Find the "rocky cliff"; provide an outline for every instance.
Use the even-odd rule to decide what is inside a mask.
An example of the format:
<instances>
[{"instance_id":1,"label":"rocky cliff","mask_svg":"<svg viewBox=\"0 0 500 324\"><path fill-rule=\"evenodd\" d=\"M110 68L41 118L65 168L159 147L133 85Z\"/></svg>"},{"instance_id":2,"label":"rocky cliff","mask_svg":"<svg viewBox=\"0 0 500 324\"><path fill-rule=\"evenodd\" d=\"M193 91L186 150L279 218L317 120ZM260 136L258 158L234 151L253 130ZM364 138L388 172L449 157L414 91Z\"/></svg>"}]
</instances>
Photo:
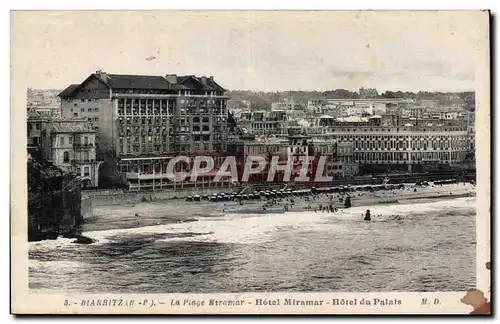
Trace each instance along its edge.
<instances>
[{"instance_id":1,"label":"rocky cliff","mask_svg":"<svg viewBox=\"0 0 500 324\"><path fill-rule=\"evenodd\" d=\"M27 162L28 184L28 241L34 241L48 239L54 239L66 232L75 230L80 226L81 220L81 186L80 181L75 179L71 174L64 173L63 171L37 156L30 154Z\"/></svg>"}]
</instances>

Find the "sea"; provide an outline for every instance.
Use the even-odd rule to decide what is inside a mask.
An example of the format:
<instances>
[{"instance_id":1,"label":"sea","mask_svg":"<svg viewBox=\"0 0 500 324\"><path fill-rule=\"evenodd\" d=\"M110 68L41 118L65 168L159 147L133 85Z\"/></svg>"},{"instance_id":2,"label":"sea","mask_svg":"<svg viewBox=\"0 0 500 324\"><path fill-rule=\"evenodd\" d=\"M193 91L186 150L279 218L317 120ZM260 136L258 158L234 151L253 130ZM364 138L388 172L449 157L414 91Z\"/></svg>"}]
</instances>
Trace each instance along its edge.
<instances>
[{"instance_id":1,"label":"sea","mask_svg":"<svg viewBox=\"0 0 500 324\"><path fill-rule=\"evenodd\" d=\"M354 207L334 213L307 211L265 214L233 214L219 213L215 217L198 213L172 221L176 209L161 204L134 206L145 211L135 226L125 225L125 207L97 211L97 220L101 211L105 227L95 225L84 227L84 235L97 239L97 243L89 245L74 244L72 239L61 239L29 243L29 286L31 290L80 293L180 293L297 292L390 292L463 291L476 286L476 233L475 229L476 197L463 198L417 201L413 203ZM141 225L142 218L147 218L147 209L154 210L154 222ZM363 221L363 215L368 208L372 213L372 222Z\"/></svg>"}]
</instances>

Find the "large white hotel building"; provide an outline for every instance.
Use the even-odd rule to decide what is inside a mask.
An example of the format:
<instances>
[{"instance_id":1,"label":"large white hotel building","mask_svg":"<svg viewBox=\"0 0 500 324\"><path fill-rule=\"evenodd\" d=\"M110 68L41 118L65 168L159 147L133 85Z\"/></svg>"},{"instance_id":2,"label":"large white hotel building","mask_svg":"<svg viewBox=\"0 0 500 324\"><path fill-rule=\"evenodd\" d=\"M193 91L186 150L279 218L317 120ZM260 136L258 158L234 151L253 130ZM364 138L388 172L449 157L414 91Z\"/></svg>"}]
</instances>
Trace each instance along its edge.
<instances>
[{"instance_id":1,"label":"large white hotel building","mask_svg":"<svg viewBox=\"0 0 500 324\"><path fill-rule=\"evenodd\" d=\"M339 142L353 142L354 161L359 164L361 171L372 172L391 170L408 171L434 170L439 169L446 165L450 166L463 164L474 159L475 145L474 127L470 127L471 123L470 116L466 116L461 120L442 122L438 120L433 122L413 120L413 123L407 123L397 114L390 114L383 116L335 118L328 116L323 116L318 119L318 125L307 129L308 134L315 137L333 139Z\"/></svg>"},{"instance_id":2,"label":"large white hotel building","mask_svg":"<svg viewBox=\"0 0 500 324\"><path fill-rule=\"evenodd\" d=\"M163 182L167 182L166 170L169 160L176 155L215 154L226 151L227 133L227 97L223 88L212 77L182 76L172 75L154 76L110 74L98 70L79 84L71 85L58 95L61 99L61 111L64 118L85 117L95 130L96 136L97 153L103 161L99 169L100 183L122 183L136 188L141 181L143 188L163 187Z\"/></svg>"}]
</instances>

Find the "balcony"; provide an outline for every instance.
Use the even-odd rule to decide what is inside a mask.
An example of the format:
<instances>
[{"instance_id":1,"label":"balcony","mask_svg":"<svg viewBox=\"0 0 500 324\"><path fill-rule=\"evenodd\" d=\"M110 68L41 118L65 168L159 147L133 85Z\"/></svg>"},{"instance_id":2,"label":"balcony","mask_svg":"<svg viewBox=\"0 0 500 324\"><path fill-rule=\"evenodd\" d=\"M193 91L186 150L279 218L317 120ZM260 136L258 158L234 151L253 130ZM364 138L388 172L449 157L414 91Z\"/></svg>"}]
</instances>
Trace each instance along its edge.
<instances>
[{"instance_id":1,"label":"balcony","mask_svg":"<svg viewBox=\"0 0 500 324\"><path fill-rule=\"evenodd\" d=\"M71 160L71 163L76 164L85 164L92 163L96 162L96 159L75 159Z\"/></svg>"},{"instance_id":2,"label":"balcony","mask_svg":"<svg viewBox=\"0 0 500 324\"><path fill-rule=\"evenodd\" d=\"M135 172L127 172L126 175L127 180L135 179L142 180L161 179L168 179L168 174L166 173L142 174Z\"/></svg>"},{"instance_id":3,"label":"balcony","mask_svg":"<svg viewBox=\"0 0 500 324\"><path fill-rule=\"evenodd\" d=\"M169 98L173 99L179 96L176 94L151 94L131 93L113 93L111 98L152 98L150 99L159 98Z\"/></svg>"},{"instance_id":4,"label":"balcony","mask_svg":"<svg viewBox=\"0 0 500 324\"><path fill-rule=\"evenodd\" d=\"M74 149L89 149L93 147L94 145L93 143L89 143L85 144L83 143L74 143L73 146Z\"/></svg>"}]
</instances>

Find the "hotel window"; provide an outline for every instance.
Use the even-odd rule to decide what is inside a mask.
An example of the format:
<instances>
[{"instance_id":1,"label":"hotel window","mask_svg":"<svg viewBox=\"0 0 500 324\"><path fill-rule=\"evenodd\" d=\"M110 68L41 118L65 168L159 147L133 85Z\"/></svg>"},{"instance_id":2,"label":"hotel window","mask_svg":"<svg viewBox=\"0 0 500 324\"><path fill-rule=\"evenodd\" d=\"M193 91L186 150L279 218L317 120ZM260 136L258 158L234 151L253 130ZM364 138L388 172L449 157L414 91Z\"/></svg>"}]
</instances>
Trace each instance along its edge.
<instances>
[{"instance_id":1,"label":"hotel window","mask_svg":"<svg viewBox=\"0 0 500 324\"><path fill-rule=\"evenodd\" d=\"M81 176L81 169L82 168L78 167L76 169L76 174L77 176Z\"/></svg>"},{"instance_id":2,"label":"hotel window","mask_svg":"<svg viewBox=\"0 0 500 324\"><path fill-rule=\"evenodd\" d=\"M71 137L69 137L69 145L72 145L73 143L73 138Z\"/></svg>"},{"instance_id":3,"label":"hotel window","mask_svg":"<svg viewBox=\"0 0 500 324\"><path fill-rule=\"evenodd\" d=\"M94 108L95 113L96 112L99 112L99 108L95 107L97 108Z\"/></svg>"},{"instance_id":4,"label":"hotel window","mask_svg":"<svg viewBox=\"0 0 500 324\"><path fill-rule=\"evenodd\" d=\"M88 108L87 110L88 112L92 112L92 108Z\"/></svg>"},{"instance_id":5,"label":"hotel window","mask_svg":"<svg viewBox=\"0 0 500 324\"><path fill-rule=\"evenodd\" d=\"M85 109L83 108L81 108L81 112L85 112Z\"/></svg>"},{"instance_id":6,"label":"hotel window","mask_svg":"<svg viewBox=\"0 0 500 324\"><path fill-rule=\"evenodd\" d=\"M89 166L85 166L84 169L84 176L89 176L90 174L90 168Z\"/></svg>"},{"instance_id":7,"label":"hotel window","mask_svg":"<svg viewBox=\"0 0 500 324\"><path fill-rule=\"evenodd\" d=\"M69 152L65 151L63 154L63 162L68 163L69 161Z\"/></svg>"},{"instance_id":8,"label":"hotel window","mask_svg":"<svg viewBox=\"0 0 500 324\"><path fill-rule=\"evenodd\" d=\"M94 117L94 121L99 121L99 117Z\"/></svg>"}]
</instances>

